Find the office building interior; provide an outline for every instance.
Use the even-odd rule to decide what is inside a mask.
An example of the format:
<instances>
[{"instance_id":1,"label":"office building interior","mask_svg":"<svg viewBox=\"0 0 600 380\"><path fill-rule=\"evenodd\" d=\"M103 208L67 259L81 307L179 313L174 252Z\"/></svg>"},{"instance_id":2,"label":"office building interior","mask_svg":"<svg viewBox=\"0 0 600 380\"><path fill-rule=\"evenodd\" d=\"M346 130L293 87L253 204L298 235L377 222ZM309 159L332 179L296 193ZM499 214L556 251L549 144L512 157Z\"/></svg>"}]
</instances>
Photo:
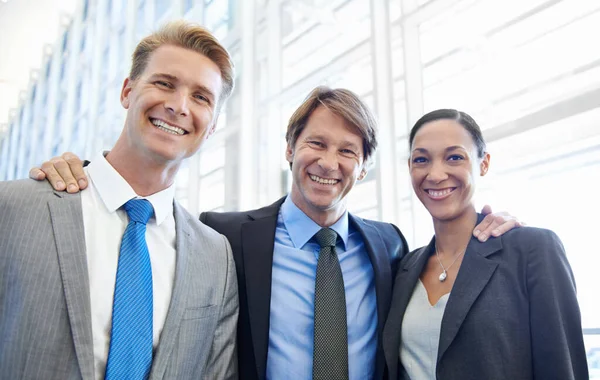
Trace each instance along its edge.
<instances>
[{"instance_id":1,"label":"office building interior","mask_svg":"<svg viewBox=\"0 0 600 380\"><path fill-rule=\"evenodd\" d=\"M7 115L0 115L0 180L26 179L30 168L67 150L87 159L113 145L123 126L125 112L119 102L120 89L129 69L131 52L140 39L167 21L182 18L202 24L215 34L233 56L237 74L235 91L222 110L216 132L206 141L199 153L188 160L176 179L176 198L192 213L251 209L272 203L289 191L292 175L284 155L287 119L316 85L348 88L364 99L378 117L380 142L374 166L349 194L349 210L362 217L394 223L401 229L412 249L428 243L433 231L429 215L413 193L408 172L408 131L422 114L438 108L454 108L470 113L482 128L491 156L490 173L480 181L476 200L478 208L489 203L494 211L508 211L529 225L554 230L562 239L577 282L591 377L600 379L600 307L597 276L600 269L600 256L595 237L600 221L600 202L596 194L600 185L600 55L596 46L600 30L600 3L596 0L119 0L77 0L71 13L56 20L60 31L56 39L44 49L42 61L33 63L29 78Z\"/></svg>"}]
</instances>

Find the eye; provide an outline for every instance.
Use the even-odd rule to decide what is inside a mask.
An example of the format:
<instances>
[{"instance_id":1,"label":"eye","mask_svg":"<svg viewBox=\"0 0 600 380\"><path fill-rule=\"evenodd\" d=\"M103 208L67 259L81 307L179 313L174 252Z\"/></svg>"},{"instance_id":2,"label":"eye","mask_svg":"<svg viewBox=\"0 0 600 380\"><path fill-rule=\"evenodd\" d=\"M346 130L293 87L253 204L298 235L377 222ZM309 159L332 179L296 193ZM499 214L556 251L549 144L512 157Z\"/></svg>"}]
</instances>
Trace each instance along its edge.
<instances>
[{"instance_id":1,"label":"eye","mask_svg":"<svg viewBox=\"0 0 600 380\"><path fill-rule=\"evenodd\" d=\"M462 155L454 154L452 156L451 154L448 158L449 161L453 161L464 160L464 157Z\"/></svg>"},{"instance_id":2,"label":"eye","mask_svg":"<svg viewBox=\"0 0 600 380\"><path fill-rule=\"evenodd\" d=\"M412 160L413 163L426 163L427 161L428 160L424 157L420 156L416 157L415 156Z\"/></svg>"},{"instance_id":3,"label":"eye","mask_svg":"<svg viewBox=\"0 0 600 380\"><path fill-rule=\"evenodd\" d=\"M193 96L195 97L194 98L201 101L208 103L210 103L210 100L205 96L201 94L197 94Z\"/></svg>"},{"instance_id":4,"label":"eye","mask_svg":"<svg viewBox=\"0 0 600 380\"><path fill-rule=\"evenodd\" d=\"M345 155L348 155L355 156L356 154L353 150L349 149L344 149L340 150L340 152Z\"/></svg>"},{"instance_id":5,"label":"eye","mask_svg":"<svg viewBox=\"0 0 600 380\"><path fill-rule=\"evenodd\" d=\"M312 141L308 141L308 144L314 147L319 148L324 148L325 146L325 144L319 141L318 141L310 140Z\"/></svg>"},{"instance_id":6,"label":"eye","mask_svg":"<svg viewBox=\"0 0 600 380\"><path fill-rule=\"evenodd\" d=\"M156 81L155 80L154 84L160 87L168 88L172 88L173 86L168 82L160 80Z\"/></svg>"}]
</instances>

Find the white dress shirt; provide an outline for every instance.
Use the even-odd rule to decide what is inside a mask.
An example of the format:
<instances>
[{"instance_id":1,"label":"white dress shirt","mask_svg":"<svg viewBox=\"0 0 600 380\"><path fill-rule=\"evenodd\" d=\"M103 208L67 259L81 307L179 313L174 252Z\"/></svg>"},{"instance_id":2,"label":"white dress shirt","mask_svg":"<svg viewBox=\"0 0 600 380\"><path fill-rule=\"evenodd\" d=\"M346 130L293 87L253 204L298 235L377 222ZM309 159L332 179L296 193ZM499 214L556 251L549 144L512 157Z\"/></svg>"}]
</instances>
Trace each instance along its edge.
<instances>
[{"instance_id":1,"label":"white dress shirt","mask_svg":"<svg viewBox=\"0 0 600 380\"><path fill-rule=\"evenodd\" d=\"M152 269L153 291L153 348L157 347L170 303L174 279L176 256L176 237L175 222L173 214L174 186L147 197L139 197L125 180L108 162L102 154L98 154L84 170L89 179L89 187L81 193L88 269L89 275L95 376L97 380L104 379L110 341L114 290L121 239L128 223L128 216L121 207L132 198L146 198L154 207L154 214L147 223L146 237Z\"/></svg>"}]
</instances>

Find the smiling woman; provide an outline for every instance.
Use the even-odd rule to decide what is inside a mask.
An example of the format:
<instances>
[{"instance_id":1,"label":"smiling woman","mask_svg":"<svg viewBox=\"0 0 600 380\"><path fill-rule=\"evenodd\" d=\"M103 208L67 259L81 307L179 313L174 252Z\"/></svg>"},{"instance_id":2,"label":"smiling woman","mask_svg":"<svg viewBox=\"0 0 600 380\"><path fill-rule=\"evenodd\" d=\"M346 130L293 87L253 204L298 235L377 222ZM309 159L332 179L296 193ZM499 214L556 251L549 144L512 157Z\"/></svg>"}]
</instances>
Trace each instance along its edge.
<instances>
[{"instance_id":1,"label":"smiling woman","mask_svg":"<svg viewBox=\"0 0 600 380\"><path fill-rule=\"evenodd\" d=\"M491 159L477 122L464 112L442 109L424 115L411 130L409 168L414 192L430 214L434 225L435 235L428 246L413 251L403 259L395 280L393 300L384 333L384 349L391 379L405 378L422 379L588 379L588 372L574 279L560 239L552 231L526 227L512 230L501 236L481 243L471 236L471 231L481 219L475 209L473 199L478 178L487 174Z\"/></svg>"},{"instance_id":2,"label":"smiling woman","mask_svg":"<svg viewBox=\"0 0 600 380\"><path fill-rule=\"evenodd\" d=\"M418 198L425 206L435 220L453 219L458 217L460 213L470 209L474 218L474 208L472 200L475 189L475 183L477 176L484 176L487 172L491 156L485 151L486 146L478 126L470 116L462 112L443 109L428 114L418 121L411 131L409 141L412 149L409 166L413 187ZM441 202L453 196L448 202Z\"/></svg>"}]
</instances>

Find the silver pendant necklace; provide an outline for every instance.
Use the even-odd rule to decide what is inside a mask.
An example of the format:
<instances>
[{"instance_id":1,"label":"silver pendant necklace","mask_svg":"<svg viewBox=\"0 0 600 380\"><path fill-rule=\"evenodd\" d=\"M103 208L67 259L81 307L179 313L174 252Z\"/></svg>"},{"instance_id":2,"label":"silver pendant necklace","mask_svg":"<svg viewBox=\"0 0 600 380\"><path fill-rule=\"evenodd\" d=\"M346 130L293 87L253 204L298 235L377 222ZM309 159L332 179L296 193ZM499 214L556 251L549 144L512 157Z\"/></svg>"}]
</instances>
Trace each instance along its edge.
<instances>
[{"instance_id":1,"label":"silver pendant necklace","mask_svg":"<svg viewBox=\"0 0 600 380\"><path fill-rule=\"evenodd\" d=\"M436 257L443 271L442 272L439 276L438 278L440 282L444 282L447 278L447 272L453 265L456 261L465 251L457 255L456 256L451 264L446 268L444 266L441 261L439 256L439 252L436 243L435 247L436 253Z\"/></svg>"}]
</instances>

